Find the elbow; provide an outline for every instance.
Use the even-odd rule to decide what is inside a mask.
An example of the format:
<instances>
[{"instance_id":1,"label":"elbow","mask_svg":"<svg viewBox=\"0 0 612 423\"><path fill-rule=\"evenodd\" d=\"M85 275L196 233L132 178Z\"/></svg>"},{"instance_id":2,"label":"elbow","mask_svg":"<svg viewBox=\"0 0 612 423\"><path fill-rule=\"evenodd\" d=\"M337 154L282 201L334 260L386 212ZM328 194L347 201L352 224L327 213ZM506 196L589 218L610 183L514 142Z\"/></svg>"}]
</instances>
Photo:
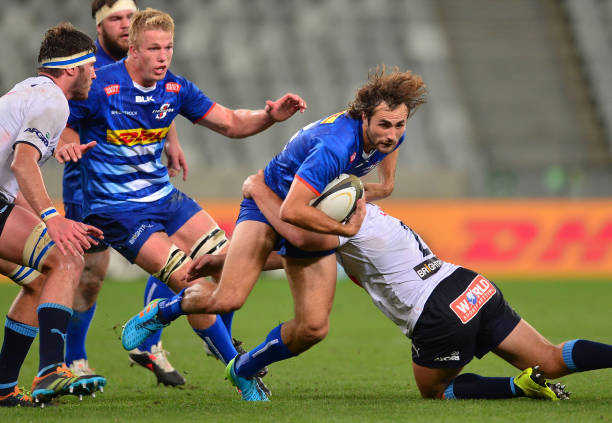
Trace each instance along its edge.
<instances>
[{"instance_id":1,"label":"elbow","mask_svg":"<svg viewBox=\"0 0 612 423\"><path fill-rule=\"evenodd\" d=\"M284 201L280 208L280 212L279 216L282 221L285 222L293 224L296 220L296 215L294 211L290 206L289 208L285 202Z\"/></svg>"},{"instance_id":2,"label":"elbow","mask_svg":"<svg viewBox=\"0 0 612 423\"><path fill-rule=\"evenodd\" d=\"M394 190L394 184L390 184L390 185L384 187L383 190L382 194L383 198L390 197Z\"/></svg>"}]
</instances>

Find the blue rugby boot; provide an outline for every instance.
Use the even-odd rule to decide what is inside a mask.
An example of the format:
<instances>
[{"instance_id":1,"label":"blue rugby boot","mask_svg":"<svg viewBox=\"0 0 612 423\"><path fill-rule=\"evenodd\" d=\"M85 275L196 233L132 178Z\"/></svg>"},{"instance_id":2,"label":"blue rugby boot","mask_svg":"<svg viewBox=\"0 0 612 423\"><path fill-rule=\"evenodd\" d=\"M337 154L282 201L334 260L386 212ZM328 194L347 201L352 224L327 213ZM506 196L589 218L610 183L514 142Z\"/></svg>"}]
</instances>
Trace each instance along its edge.
<instances>
[{"instance_id":1,"label":"blue rugby boot","mask_svg":"<svg viewBox=\"0 0 612 423\"><path fill-rule=\"evenodd\" d=\"M257 381L253 378L246 378L236 375L234 366L235 358L228 363L226 370L226 378L235 386L236 386L241 395L243 400L248 401L269 401L269 400Z\"/></svg>"},{"instance_id":2,"label":"blue rugby boot","mask_svg":"<svg viewBox=\"0 0 612 423\"><path fill-rule=\"evenodd\" d=\"M158 320L157 314L159 310L158 303L163 299L155 299L148 304L142 311L133 317L124 325L121 337L123 347L128 351L134 350L145 341L148 337L152 335L160 329L168 325L169 323L164 324Z\"/></svg>"}]
</instances>

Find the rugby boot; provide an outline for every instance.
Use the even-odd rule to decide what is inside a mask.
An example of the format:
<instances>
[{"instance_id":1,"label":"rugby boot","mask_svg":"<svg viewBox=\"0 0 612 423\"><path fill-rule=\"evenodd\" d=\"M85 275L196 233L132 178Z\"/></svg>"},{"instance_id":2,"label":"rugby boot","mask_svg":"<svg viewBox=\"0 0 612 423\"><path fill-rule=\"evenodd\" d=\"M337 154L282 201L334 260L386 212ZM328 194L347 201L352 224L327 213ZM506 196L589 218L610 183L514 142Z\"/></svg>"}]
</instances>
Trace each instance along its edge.
<instances>
[{"instance_id":1,"label":"rugby boot","mask_svg":"<svg viewBox=\"0 0 612 423\"><path fill-rule=\"evenodd\" d=\"M149 370L155 374L158 384L162 384L166 386L179 386L185 384L185 378L177 371L173 367L167 359L167 351L162 348L162 341L159 341L159 343L151 347L151 352L146 351L142 351L136 348L129 353L130 366L137 364Z\"/></svg>"},{"instance_id":2,"label":"rugby boot","mask_svg":"<svg viewBox=\"0 0 612 423\"><path fill-rule=\"evenodd\" d=\"M235 358L228 363L225 371L226 377L232 385L236 387L241 395L243 400L248 401L269 401L265 393L254 378L244 378L236 374L234 366Z\"/></svg>"},{"instance_id":3,"label":"rugby boot","mask_svg":"<svg viewBox=\"0 0 612 423\"><path fill-rule=\"evenodd\" d=\"M539 365L525 369L525 370L514 379L515 385L519 387L527 397L532 398L556 401L562 399L569 399L569 394L564 391L565 386L560 384L552 384L548 383L539 369Z\"/></svg>"},{"instance_id":4,"label":"rugby boot","mask_svg":"<svg viewBox=\"0 0 612 423\"><path fill-rule=\"evenodd\" d=\"M163 299L155 299L148 304L142 311L133 317L124 325L121 337L123 347L128 351L134 350L146 340L150 336L162 328L168 325L159 321L157 315L159 308L158 303Z\"/></svg>"},{"instance_id":5,"label":"rugby boot","mask_svg":"<svg viewBox=\"0 0 612 423\"><path fill-rule=\"evenodd\" d=\"M27 392L17 386L16 385L14 391L4 396L0 396L0 407L34 407L36 406Z\"/></svg>"},{"instance_id":6,"label":"rugby boot","mask_svg":"<svg viewBox=\"0 0 612 423\"><path fill-rule=\"evenodd\" d=\"M98 375L76 376L63 364L55 369L56 370L40 377L35 377L32 386L32 398L35 403L45 403L58 396L67 395L77 395L81 400L83 395L90 395L95 398L95 391L103 392L103 388L106 383L106 379Z\"/></svg>"}]
</instances>

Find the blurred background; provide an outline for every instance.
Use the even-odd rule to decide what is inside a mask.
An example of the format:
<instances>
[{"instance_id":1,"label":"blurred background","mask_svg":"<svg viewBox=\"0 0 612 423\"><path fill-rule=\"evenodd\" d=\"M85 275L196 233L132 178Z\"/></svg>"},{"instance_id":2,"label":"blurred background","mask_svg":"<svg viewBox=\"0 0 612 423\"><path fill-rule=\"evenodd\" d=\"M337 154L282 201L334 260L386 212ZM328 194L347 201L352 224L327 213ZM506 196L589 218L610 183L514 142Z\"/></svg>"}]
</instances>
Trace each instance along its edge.
<instances>
[{"instance_id":1,"label":"blurred background","mask_svg":"<svg viewBox=\"0 0 612 423\"><path fill-rule=\"evenodd\" d=\"M169 12L177 23L172 71L194 81L209 97L231 108L262 108L266 99L275 99L287 92L299 93L308 103L308 111L247 140L229 140L177 117L178 133L189 160L190 176L186 184L175 179L176 185L194 197L208 201L223 199L237 203L243 178L266 164L301 126L344 109L373 68L382 63L421 74L429 89L429 101L408 121L405 144L401 148L394 199L455 200L444 207L462 206L464 200L516 199L525 210L542 209L542 203L529 207L529 199L597 199L598 218L579 215L591 206L578 206L551 223L552 213L534 219L528 210L518 217L524 223L536 222L536 235L550 232L538 254L544 254L569 232L568 245L577 240L585 246L599 240L606 271L612 270L607 246L612 245L609 196L612 171L612 0L355 0L141 0L140 7L153 7ZM15 83L35 72L37 51L45 29L65 19L95 37L95 29L88 0L3 0L0 28L1 37L0 88L4 93ZM50 161L45 171L52 195L61 199L61 167ZM524 226L490 245L505 252L513 249ZM456 230L472 230L463 236L478 241L478 233L463 219ZM499 209L485 207L485 218L490 218L511 203L503 203ZM466 259L470 246L462 245L457 260ZM546 203L551 210L562 210L565 203ZM585 251L576 253L576 264L583 262ZM426 223L416 223L417 229L427 232ZM575 220L583 225L573 231ZM477 216L473 209L465 219ZM447 237L461 236L451 230Z\"/></svg>"}]
</instances>

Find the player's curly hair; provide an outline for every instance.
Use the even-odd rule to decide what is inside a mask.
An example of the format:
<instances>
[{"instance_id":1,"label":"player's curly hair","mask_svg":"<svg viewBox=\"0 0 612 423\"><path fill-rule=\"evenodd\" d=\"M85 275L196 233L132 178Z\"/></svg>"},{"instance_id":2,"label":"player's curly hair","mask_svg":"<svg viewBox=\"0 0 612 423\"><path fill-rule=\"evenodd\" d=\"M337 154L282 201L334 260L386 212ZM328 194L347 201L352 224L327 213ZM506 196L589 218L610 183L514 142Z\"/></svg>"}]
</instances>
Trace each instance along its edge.
<instances>
[{"instance_id":1,"label":"player's curly hair","mask_svg":"<svg viewBox=\"0 0 612 423\"><path fill-rule=\"evenodd\" d=\"M354 100L349 104L348 113L353 119L360 119L363 112L369 121L377 106L383 102L387 104L390 109L394 109L402 104L406 105L408 109L408 117L410 117L420 105L426 102L426 98L427 92L426 87L421 77L409 71L404 72L400 72L398 67L393 67L392 72L387 74L385 65L377 66L374 71L370 71L368 75L368 82L358 89Z\"/></svg>"},{"instance_id":2,"label":"player's curly hair","mask_svg":"<svg viewBox=\"0 0 612 423\"><path fill-rule=\"evenodd\" d=\"M63 22L47 30L40 46L38 58L39 63L45 60L60 57L65 57L89 50L95 52L96 48L92 39L86 34L78 30L70 22ZM39 67L38 70L56 77L63 75L64 69L52 69Z\"/></svg>"},{"instance_id":3,"label":"player's curly hair","mask_svg":"<svg viewBox=\"0 0 612 423\"><path fill-rule=\"evenodd\" d=\"M142 33L147 30L160 30L174 34L174 22L171 16L164 12L150 8L135 12L133 16L129 30L128 44L131 46L138 47Z\"/></svg>"},{"instance_id":4,"label":"player's curly hair","mask_svg":"<svg viewBox=\"0 0 612 423\"><path fill-rule=\"evenodd\" d=\"M94 20L96 18L96 14L101 8L105 6L112 7L119 0L93 0L91 4L91 15ZM138 4L137 0L133 0L135 5L138 6Z\"/></svg>"}]
</instances>

